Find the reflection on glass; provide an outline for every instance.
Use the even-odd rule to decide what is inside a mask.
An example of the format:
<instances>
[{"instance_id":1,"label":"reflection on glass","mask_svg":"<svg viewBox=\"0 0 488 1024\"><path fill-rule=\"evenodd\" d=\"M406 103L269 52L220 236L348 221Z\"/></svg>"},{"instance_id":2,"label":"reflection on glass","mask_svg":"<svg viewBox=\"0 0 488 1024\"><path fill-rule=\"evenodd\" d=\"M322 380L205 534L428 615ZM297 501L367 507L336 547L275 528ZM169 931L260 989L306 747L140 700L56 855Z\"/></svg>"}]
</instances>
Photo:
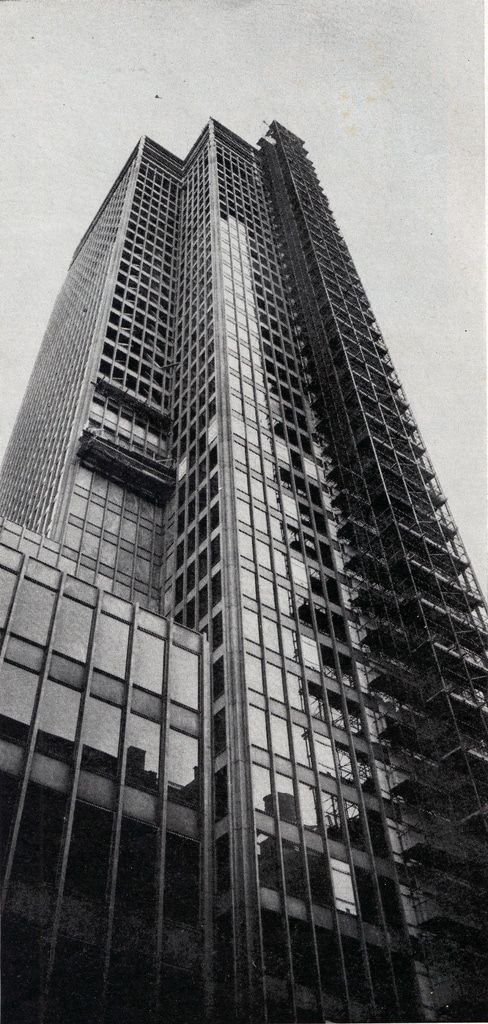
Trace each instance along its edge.
<instances>
[{"instance_id":1,"label":"reflection on glass","mask_svg":"<svg viewBox=\"0 0 488 1024\"><path fill-rule=\"evenodd\" d=\"M39 720L39 730L36 747L48 755L63 758L72 756L80 702L80 693L48 679L43 689Z\"/></svg>"},{"instance_id":2,"label":"reflection on glass","mask_svg":"<svg viewBox=\"0 0 488 1024\"><path fill-rule=\"evenodd\" d=\"M198 711L199 701L198 683L199 661L198 655L177 646L172 646L170 654L170 691L171 699Z\"/></svg>"},{"instance_id":3,"label":"reflection on glass","mask_svg":"<svg viewBox=\"0 0 488 1024\"><path fill-rule=\"evenodd\" d=\"M153 790L157 789L159 768L160 725L131 712L128 717L127 728L127 749L126 782L135 786Z\"/></svg>"},{"instance_id":4,"label":"reflection on glass","mask_svg":"<svg viewBox=\"0 0 488 1024\"><path fill-rule=\"evenodd\" d=\"M248 714L250 740L251 744L267 749L268 745L266 726L266 718L265 713L262 709L258 708L253 705L249 705Z\"/></svg>"},{"instance_id":5,"label":"reflection on glass","mask_svg":"<svg viewBox=\"0 0 488 1024\"><path fill-rule=\"evenodd\" d=\"M316 830L318 826L317 813L315 794L315 787L299 781L299 792L302 816L304 828Z\"/></svg>"},{"instance_id":6,"label":"reflection on glass","mask_svg":"<svg viewBox=\"0 0 488 1024\"><path fill-rule=\"evenodd\" d=\"M129 628L126 623L102 613L98 622L95 642L94 663L96 667L110 674L121 678L125 677Z\"/></svg>"},{"instance_id":7,"label":"reflection on glass","mask_svg":"<svg viewBox=\"0 0 488 1024\"><path fill-rule=\"evenodd\" d=\"M246 681L249 688L262 692L263 692L263 687L262 664L261 660L245 652L245 669Z\"/></svg>"},{"instance_id":8,"label":"reflection on glass","mask_svg":"<svg viewBox=\"0 0 488 1024\"><path fill-rule=\"evenodd\" d=\"M88 696L85 707L83 734L83 744L82 767L113 777L116 775L121 715L121 710L95 697Z\"/></svg>"},{"instance_id":9,"label":"reflection on glass","mask_svg":"<svg viewBox=\"0 0 488 1024\"><path fill-rule=\"evenodd\" d=\"M38 681L38 676L19 667L4 662L0 687L0 736L22 742L27 738L29 728L34 707Z\"/></svg>"},{"instance_id":10,"label":"reflection on glass","mask_svg":"<svg viewBox=\"0 0 488 1024\"><path fill-rule=\"evenodd\" d=\"M258 867L260 885L277 890L279 890L279 872L276 848L276 841L275 837L266 834L258 830L257 835Z\"/></svg>"},{"instance_id":11,"label":"reflection on glass","mask_svg":"<svg viewBox=\"0 0 488 1024\"><path fill-rule=\"evenodd\" d=\"M267 618L262 618L263 641L265 646L272 651L277 652L279 651L279 641L277 624L273 621Z\"/></svg>"},{"instance_id":12,"label":"reflection on glass","mask_svg":"<svg viewBox=\"0 0 488 1024\"><path fill-rule=\"evenodd\" d=\"M42 645L46 644L54 605L55 593L30 580L24 580L21 585L11 623L12 632L28 638L32 641Z\"/></svg>"},{"instance_id":13,"label":"reflection on glass","mask_svg":"<svg viewBox=\"0 0 488 1024\"><path fill-rule=\"evenodd\" d=\"M139 686L161 695L162 689L163 668L164 662L164 640L138 629L135 643L134 660L134 682Z\"/></svg>"},{"instance_id":14,"label":"reflection on glass","mask_svg":"<svg viewBox=\"0 0 488 1024\"><path fill-rule=\"evenodd\" d=\"M335 776L335 766L333 757L331 741L327 737L313 733L315 751L317 759L318 769L328 775Z\"/></svg>"},{"instance_id":15,"label":"reflection on glass","mask_svg":"<svg viewBox=\"0 0 488 1024\"><path fill-rule=\"evenodd\" d=\"M196 738L174 729L170 727L168 743L168 778L171 798L195 807L198 800L198 742Z\"/></svg>"},{"instance_id":16,"label":"reflection on glass","mask_svg":"<svg viewBox=\"0 0 488 1024\"><path fill-rule=\"evenodd\" d=\"M53 646L56 651L79 661L85 661L87 657L88 646L92 617L92 608L82 604L63 595L60 600L56 618Z\"/></svg>"},{"instance_id":17,"label":"reflection on glass","mask_svg":"<svg viewBox=\"0 0 488 1024\"><path fill-rule=\"evenodd\" d=\"M293 783L293 779L278 772L276 779L277 794L280 819L296 824L297 822L297 813Z\"/></svg>"},{"instance_id":18,"label":"reflection on glass","mask_svg":"<svg viewBox=\"0 0 488 1024\"><path fill-rule=\"evenodd\" d=\"M321 790L320 794L326 827L329 838L338 841L343 841L342 825L340 816L338 799L336 795Z\"/></svg>"},{"instance_id":19,"label":"reflection on glass","mask_svg":"<svg viewBox=\"0 0 488 1024\"><path fill-rule=\"evenodd\" d=\"M272 714L270 718L272 745L274 753L286 758L290 758L289 742L287 724L286 720L277 716Z\"/></svg>"},{"instance_id":20,"label":"reflection on glass","mask_svg":"<svg viewBox=\"0 0 488 1024\"><path fill-rule=\"evenodd\" d=\"M281 668L267 663L266 668L267 686L269 696L282 702L284 701L282 673Z\"/></svg>"},{"instance_id":21,"label":"reflection on glass","mask_svg":"<svg viewBox=\"0 0 488 1024\"><path fill-rule=\"evenodd\" d=\"M332 874L336 908L341 911L352 914L357 914L356 904L352 885L351 872L349 865L341 861L331 858Z\"/></svg>"},{"instance_id":22,"label":"reflection on glass","mask_svg":"<svg viewBox=\"0 0 488 1024\"><path fill-rule=\"evenodd\" d=\"M282 838L282 850L287 894L299 898L303 897L303 888L304 884L302 858L299 844L290 841Z\"/></svg>"},{"instance_id":23,"label":"reflection on glass","mask_svg":"<svg viewBox=\"0 0 488 1024\"><path fill-rule=\"evenodd\" d=\"M310 762L309 759L308 734L307 730L301 725L294 723L292 725L294 751L295 749L295 758L297 762L308 766Z\"/></svg>"},{"instance_id":24,"label":"reflection on glass","mask_svg":"<svg viewBox=\"0 0 488 1024\"><path fill-rule=\"evenodd\" d=\"M329 905L330 901L330 887L325 865L324 854L313 849L307 849L307 855L311 893L313 902L323 906Z\"/></svg>"},{"instance_id":25,"label":"reflection on glass","mask_svg":"<svg viewBox=\"0 0 488 1024\"><path fill-rule=\"evenodd\" d=\"M260 765L252 763L252 782L255 808L265 812L270 815L274 814L272 801L270 773L268 769Z\"/></svg>"},{"instance_id":26,"label":"reflection on glass","mask_svg":"<svg viewBox=\"0 0 488 1024\"><path fill-rule=\"evenodd\" d=\"M303 702L301 681L299 677L291 673L287 673L287 680L288 696L290 704L293 707L303 710Z\"/></svg>"}]
</instances>

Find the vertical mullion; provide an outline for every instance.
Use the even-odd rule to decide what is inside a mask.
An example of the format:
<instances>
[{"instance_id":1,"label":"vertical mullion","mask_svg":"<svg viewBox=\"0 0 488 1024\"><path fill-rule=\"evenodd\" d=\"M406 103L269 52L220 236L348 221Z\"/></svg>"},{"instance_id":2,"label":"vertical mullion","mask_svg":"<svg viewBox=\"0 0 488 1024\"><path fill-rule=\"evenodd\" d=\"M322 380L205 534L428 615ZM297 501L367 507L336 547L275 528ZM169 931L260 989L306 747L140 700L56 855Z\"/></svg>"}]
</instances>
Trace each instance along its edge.
<instances>
[{"instance_id":1,"label":"vertical mullion","mask_svg":"<svg viewBox=\"0 0 488 1024\"><path fill-rule=\"evenodd\" d=\"M134 603L129 639L128 659L126 665L126 701L125 706L122 710L121 733L121 740L119 744L118 788L112 839L110 878L107 897L108 903L108 911L103 973L102 1005L105 1005L111 950L119 853L125 789L125 774L127 758L128 740L128 721L130 712L132 695L137 639L137 629L139 614L139 605Z\"/></svg>"},{"instance_id":2,"label":"vertical mullion","mask_svg":"<svg viewBox=\"0 0 488 1024\"><path fill-rule=\"evenodd\" d=\"M54 631L54 625L59 604L65 585L66 574L62 573L56 595L51 619L49 640L45 648L43 669L39 674L33 713L27 745L27 752L23 768L23 775L12 833L9 853L6 864L1 902L2 909L4 908L20 826L28 783L30 778L38 730L40 709L41 705L43 688L47 677L49 664L52 651ZM26 555L22 568L24 579L28 559ZM19 593L20 577L15 596Z\"/></svg>"},{"instance_id":3,"label":"vertical mullion","mask_svg":"<svg viewBox=\"0 0 488 1024\"><path fill-rule=\"evenodd\" d=\"M88 697L90 692L93 669L94 642L102 605L103 591L98 590L96 605L94 609L86 666L87 670L85 686L81 696L78 723L75 740L74 765L72 779L72 786L68 812L66 818L61 858L57 883L58 887L56 903L52 929L51 950L48 971L48 983L50 978L54 964L55 949L59 928L64 891L64 887L71 840L74 816L81 769L85 712Z\"/></svg>"}]
</instances>

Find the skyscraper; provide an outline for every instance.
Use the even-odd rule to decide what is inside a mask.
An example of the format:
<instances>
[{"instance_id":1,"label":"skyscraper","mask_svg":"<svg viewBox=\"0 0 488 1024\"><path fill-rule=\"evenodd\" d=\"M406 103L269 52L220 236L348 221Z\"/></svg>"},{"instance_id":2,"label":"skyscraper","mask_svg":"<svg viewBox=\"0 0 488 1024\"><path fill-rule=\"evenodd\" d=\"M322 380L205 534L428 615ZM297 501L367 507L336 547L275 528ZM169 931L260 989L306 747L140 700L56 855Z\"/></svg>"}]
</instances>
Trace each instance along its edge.
<instances>
[{"instance_id":1,"label":"skyscraper","mask_svg":"<svg viewBox=\"0 0 488 1024\"><path fill-rule=\"evenodd\" d=\"M6 604L0 701L5 863L6 1020L79 1021L343 1021L482 1020L486 1014L485 888L488 782L486 608L373 314L301 140L275 122L256 148L211 120L184 161L145 138L137 146L76 251L46 334L4 463L0 511L21 528L4 523ZM30 990L19 997L17 955L23 941L31 959Z\"/></svg>"}]
</instances>

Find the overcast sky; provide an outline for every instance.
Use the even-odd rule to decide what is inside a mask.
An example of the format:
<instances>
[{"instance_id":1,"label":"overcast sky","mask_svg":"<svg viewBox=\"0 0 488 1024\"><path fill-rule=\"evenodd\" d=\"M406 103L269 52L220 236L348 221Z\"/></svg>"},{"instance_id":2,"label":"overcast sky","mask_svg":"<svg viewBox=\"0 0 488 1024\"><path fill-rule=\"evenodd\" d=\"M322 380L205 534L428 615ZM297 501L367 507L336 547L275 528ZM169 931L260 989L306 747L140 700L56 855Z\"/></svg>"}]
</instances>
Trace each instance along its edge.
<instances>
[{"instance_id":1,"label":"overcast sky","mask_svg":"<svg viewBox=\"0 0 488 1024\"><path fill-rule=\"evenodd\" d=\"M354 259L482 585L486 587L486 454L483 240L482 0L65 0L30 2L5 0L0 5L0 55L4 141L0 154L2 218L0 354L2 375L1 454L7 440L53 304L76 245L139 137L144 133L183 157L211 115L254 144L265 130L264 123L276 118L304 139Z\"/></svg>"}]
</instances>

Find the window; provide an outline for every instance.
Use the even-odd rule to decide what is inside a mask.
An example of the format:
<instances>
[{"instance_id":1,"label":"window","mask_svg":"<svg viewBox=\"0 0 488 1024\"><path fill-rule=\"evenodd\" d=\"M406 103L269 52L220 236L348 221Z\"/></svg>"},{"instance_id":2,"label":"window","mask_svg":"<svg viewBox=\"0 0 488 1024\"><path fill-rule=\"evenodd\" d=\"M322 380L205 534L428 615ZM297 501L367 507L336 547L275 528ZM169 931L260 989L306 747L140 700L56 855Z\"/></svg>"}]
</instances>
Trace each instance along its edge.
<instances>
[{"instance_id":1,"label":"window","mask_svg":"<svg viewBox=\"0 0 488 1024\"><path fill-rule=\"evenodd\" d=\"M349 749L342 745L337 743L336 748L339 770L342 779L347 782L354 782L354 777L351 759Z\"/></svg>"},{"instance_id":2,"label":"window","mask_svg":"<svg viewBox=\"0 0 488 1024\"><path fill-rule=\"evenodd\" d=\"M332 750L331 740L327 737L314 733L314 745L317 761L319 771L331 776L335 776L335 767Z\"/></svg>"},{"instance_id":3,"label":"window","mask_svg":"<svg viewBox=\"0 0 488 1024\"><path fill-rule=\"evenodd\" d=\"M340 911L352 914L357 914L356 904L349 865L331 857L331 865L336 908Z\"/></svg>"},{"instance_id":4,"label":"window","mask_svg":"<svg viewBox=\"0 0 488 1024\"><path fill-rule=\"evenodd\" d=\"M170 788L170 797L191 805L196 805L198 798L198 739L170 727L168 743L168 776Z\"/></svg>"},{"instance_id":5,"label":"window","mask_svg":"<svg viewBox=\"0 0 488 1024\"><path fill-rule=\"evenodd\" d=\"M134 684L161 695L162 689L163 668L164 660L164 641L160 638L138 629L136 636L134 658Z\"/></svg>"},{"instance_id":6,"label":"window","mask_svg":"<svg viewBox=\"0 0 488 1024\"><path fill-rule=\"evenodd\" d=\"M166 836L165 859L165 880L164 901L165 911L170 918L196 925L199 917L199 870L200 852L199 845L196 841L168 832Z\"/></svg>"},{"instance_id":7,"label":"window","mask_svg":"<svg viewBox=\"0 0 488 1024\"><path fill-rule=\"evenodd\" d=\"M271 736L271 742L274 753L288 759L290 758L289 740L288 733L287 723L285 719L273 714L270 716Z\"/></svg>"},{"instance_id":8,"label":"window","mask_svg":"<svg viewBox=\"0 0 488 1024\"><path fill-rule=\"evenodd\" d=\"M199 701L199 659L197 654L174 645L170 652L170 693L171 699L198 711Z\"/></svg>"},{"instance_id":9,"label":"window","mask_svg":"<svg viewBox=\"0 0 488 1024\"><path fill-rule=\"evenodd\" d=\"M127 728L127 751L126 782L130 785L156 791L159 774L160 725L131 712L128 717Z\"/></svg>"},{"instance_id":10,"label":"window","mask_svg":"<svg viewBox=\"0 0 488 1024\"><path fill-rule=\"evenodd\" d=\"M3 668L0 686L0 731L5 737L22 741L26 739L33 712L38 682L38 676L19 667L6 663Z\"/></svg>"},{"instance_id":11,"label":"window","mask_svg":"<svg viewBox=\"0 0 488 1024\"><path fill-rule=\"evenodd\" d=\"M116 776L121 716L121 710L95 697L88 696L86 701L83 728L83 748L82 763L83 767L112 777Z\"/></svg>"},{"instance_id":12,"label":"window","mask_svg":"<svg viewBox=\"0 0 488 1024\"><path fill-rule=\"evenodd\" d=\"M303 658L306 665L312 668L319 670L320 664L319 654L316 642L311 638L301 635L301 641Z\"/></svg>"},{"instance_id":13,"label":"window","mask_svg":"<svg viewBox=\"0 0 488 1024\"><path fill-rule=\"evenodd\" d=\"M11 600L15 586L17 577L14 573L10 572L3 568L0 568L0 628L5 625Z\"/></svg>"},{"instance_id":14,"label":"window","mask_svg":"<svg viewBox=\"0 0 488 1024\"><path fill-rule=\"evenodd\" d=\"M39 719L39 731L37 741L37 747L45 753L55 757L70 757L73 752L80 701L80 693L48 679L43 689Z\"/></svg>"},{"instance_id":15,"label":"window","mask_svg":"<svg viewBox=\"0 0 488 1024\"><path fill-rule=\"evenodd\" d=\"M308 680L306 685L308 690L310 710L311 715L318 718L323 721L325 718L325 708L323 698L322 687L317 683Z\"/></svg>"},{"instance_id":16,"label":"window","mask_svg":"<svg viewBox=\"0 0 488 1024\"><path fill-rule=\"evenodd\" d=\"M342 841L342 825L339 810L339 803L336 795L321 790L321 800L325 823L329 837L334 840L338 841Z\"/></svg>"},{"instance_id":17,"label":"window","mask_svg":"<svg viewBox=\"0 0 488 1024\"><path fill-rule=\"evenodd\" d=\"M263 710L253 705L249 705L248 715L250 739L251 743L266 750L268 749L268 742L266 726L266 716Z\"/></svg>"},{"instance_id":18,"label":"window","mask_svg":"<svg viewBox=\"0 0 488 1024\"><path fill-rule=\"evenodd\" d=\"M120 678L125 678L127 654L128 634L128 624L102 613L98 623L95 644L94 663L98 668Z\"/></svg>"},{"instance_id":19,"label":"window","mask_svg":"<svg viewBox=\"0 0 488 1024\"><path fill-rule=\"evenodd\" d=\"M29 580L23 580L11 624L12 632L28 638L32 641L42 645L46 644L54 605L55 595L52 591Z\"/></svg>"}]
</instances>

